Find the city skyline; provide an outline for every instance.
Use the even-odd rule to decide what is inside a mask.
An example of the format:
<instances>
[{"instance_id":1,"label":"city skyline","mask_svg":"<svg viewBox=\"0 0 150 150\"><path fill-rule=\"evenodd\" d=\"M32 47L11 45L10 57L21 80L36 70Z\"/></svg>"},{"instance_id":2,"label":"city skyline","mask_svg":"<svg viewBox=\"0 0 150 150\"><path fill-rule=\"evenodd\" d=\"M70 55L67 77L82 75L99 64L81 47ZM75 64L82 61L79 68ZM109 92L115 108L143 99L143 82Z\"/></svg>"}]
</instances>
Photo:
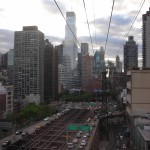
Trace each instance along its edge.
<instances>
[{"instance_id":1,"label":"city skyline","mask_svg":"<svg viewBox=\"0 0 150 150\"><path fill-rule=\"evenodd\" d=\"M39 30L45 34L45 39L48 38L51 43L55 46L59 44L64 40L65 34L65 25L66 23L60 13L54 1L50 0L36 0L28 1L30 0L23 1L16 0L12 1L6 0L4 1L0 0L1 4L0 9L0 53L4 53L13 48L14 42L13 40L14 36L14 31L21 31L23 26L30 26L34 25L38 26ZM101 2L97 0L91 1L87 0L85 2L88 19L93 43L93 50L91 50L91 44L89 34L83 2L78 0L74 0L70 1L66 0L62 2L59 0L57 2L65 17L65 13L69 11L74 11L76 15L77 21L77 38L80 44L85 42L89 43L89 53L92 54L102 46L105 47L106 38L112 5L112 1L108 0ZM106 59L111 59L115 60L116 55L119 55L122 61L123 51L123 46L121 50L120 48L124 40L124 38L134 18L142 3L142 1L132 0L127 0L122 2L122 0L115 1L110 28L106 50ZM129 34L129 35L134 36L135 40L139 46L139 59L141 59L141 55L142 51L141 47L142 33L141 29L142 27L142 14L145 14L149 9L150 4L150 0L146 0ZM95 23L93 22L95 17Z\"/></svg>"}]
</instances>

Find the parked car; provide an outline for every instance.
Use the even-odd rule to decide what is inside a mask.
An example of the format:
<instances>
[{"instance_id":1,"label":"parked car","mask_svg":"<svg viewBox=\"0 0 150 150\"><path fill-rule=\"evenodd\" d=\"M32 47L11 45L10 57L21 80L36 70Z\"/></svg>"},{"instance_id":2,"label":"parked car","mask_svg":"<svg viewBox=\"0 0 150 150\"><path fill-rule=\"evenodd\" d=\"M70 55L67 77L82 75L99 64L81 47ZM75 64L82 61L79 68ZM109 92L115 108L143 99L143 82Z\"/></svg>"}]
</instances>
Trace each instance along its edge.
<instances>
[{"instance_id":1,"label":"parked car","mask_svg":"<svg viewBox=\"0 0 150 150\"><path fill-rule=\"evenodd\" d=\"M17 130L16 133L16 135L18 135L22 133L24 131L20 130Z\"/></svg>"}]
</instances>

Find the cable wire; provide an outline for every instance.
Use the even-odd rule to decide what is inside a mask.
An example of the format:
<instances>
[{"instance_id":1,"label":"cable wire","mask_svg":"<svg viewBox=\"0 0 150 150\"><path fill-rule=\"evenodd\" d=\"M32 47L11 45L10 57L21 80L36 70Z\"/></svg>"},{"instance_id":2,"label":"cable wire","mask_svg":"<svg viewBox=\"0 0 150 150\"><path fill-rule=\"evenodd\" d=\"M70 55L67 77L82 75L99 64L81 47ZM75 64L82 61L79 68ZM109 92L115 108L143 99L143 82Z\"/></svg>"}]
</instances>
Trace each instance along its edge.
<instances>
[{"instance_id":1,"label":"cable wire","mask_svg":"<svg viewBox=\"0 0 150 150\"><path fill-rule=\"evenodd\" d=\"M112 16L114 6L115 0L113 0L112 8L111 13L109 24L107 35L106 39L105 48L105 52L106 50L106 49L108 38L110 27Z\"/></svg>"},{"instance_id":2,"label":"cable wire","mask_svg":"<svg viewBox=\"0 0 150 150\"><path fill-rule=\"evenodd\" d=\"M88 20L86 8L85 1L83 0L84 9L85 9L86 18L88 26L89 33L90 37L91 44L93 52L93 56L94 54L93 45L90 31L89 22Z\"/></svg>"},{"instance_id":3,"label":"cable wire","mask_svg":"<svg viewBox=\"0 0 150 150\"><path fill-rule=\"evenodd\" d=\"M128 36L130 31L133 26L133 25L135 22L135 21L137 18L145 2L145 0L143 2L143 4L142 1L141 2L140 4L141 6L140 9L138 10L136 15L132 22L132 23L126 35L125 36L121 46L120 47L117 53L118 54L123 46L126 40L127 36ZM141 3L142 3L142 5L141 4Z\"/></svg>"},{"instance_id":4,"label":"cable wire","mask_svg":"<svg viewBox=\"0 0 150 150\"><path fill-rule=\"evenodd\" d=\"M62 12L59 6L56 1L57 0L54 0L55 3L59 10L65 21L69 28L75 39L78 44L79 48L80 46L80 44L77 39L75 35L67 21Z\"/></svg>"}]
</instances>

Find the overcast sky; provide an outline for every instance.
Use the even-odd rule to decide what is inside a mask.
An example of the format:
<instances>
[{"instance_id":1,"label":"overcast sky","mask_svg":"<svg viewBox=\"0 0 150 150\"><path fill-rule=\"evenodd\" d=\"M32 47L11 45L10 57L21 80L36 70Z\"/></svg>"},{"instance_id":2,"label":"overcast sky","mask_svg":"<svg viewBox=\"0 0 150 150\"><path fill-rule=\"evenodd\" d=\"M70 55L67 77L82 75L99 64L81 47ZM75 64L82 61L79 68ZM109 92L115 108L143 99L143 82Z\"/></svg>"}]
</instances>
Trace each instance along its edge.
<instances>
[{"instance_id":1,"label":"overcast sky","mask_svg":"<svg viewBox=\"0 0 150 150\"><path fill-rule=\"evenodd\" d=\"M14 31L21 31L23 26L29 26L34 25L38 26L38 29L44 33L46 38L50 39L49 40L54 46L61 43L64 38L65 34L65 22L54 1L55 0L0 0L0 53L4 53L13 48L14 42ZM91 50L91 45L89 33L86 18L83 2L83 0L56 0L65 17L66 11L74 11L76 15L77 38L80 43L85 42L89 43L91 55L102 46L105 47L107 33L112 6L113 0L85 0L86 9L90 27L90 30L92 38L93 50ZM120 48L124 42L125 35L126 35L131 25L133 20L137 13L143 1L144 0L116 0L114 6L114 7L108 40L106 50L106 58L112 60L110 59L115 59L116 55L119 55L122 60L123 48L124 47ZM139 59L141 59L141 44L142 34L141 30L142 26L142 14L146 13L149 9L150 5L150 0L146 0L129 34L130 35L134 36L134 40L139 44Z\"/></svg>"}]
</instances>

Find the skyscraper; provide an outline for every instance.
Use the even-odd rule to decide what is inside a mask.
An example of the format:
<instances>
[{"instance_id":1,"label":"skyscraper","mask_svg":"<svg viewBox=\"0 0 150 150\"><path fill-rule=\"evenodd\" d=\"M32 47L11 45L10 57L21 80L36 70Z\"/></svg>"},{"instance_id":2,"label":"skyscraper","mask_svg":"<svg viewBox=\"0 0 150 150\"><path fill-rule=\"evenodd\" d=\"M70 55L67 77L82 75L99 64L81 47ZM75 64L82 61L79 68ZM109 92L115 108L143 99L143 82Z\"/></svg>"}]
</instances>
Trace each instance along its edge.
<instances>
[{"instance_id":1,"label":"skyscraper","mask_svg":"<svg viewBox=\"0 0 150 150\"><path fill-rule=\"evenodd\" d=\"M94 55L93 62L93 73L98 76L100 76L103 71L104 71L105 67L105 52L102 46L100 49L101 50L96 51Z\"/></svg>"},{"instance_id":2,"label":"skyscraper","mask_svg":"<svg viewBox=\"0 0 150 150\"><path fill-rule=\"evenodd\" d=\"M43 102L44 98L44 59L43 61L44 55L44 34L40 31L39 31L37 26L25 26L24 28L23 26L23 31L17 31L15 32L14 43L14 94L15 98L22 97L32 94L33 95L40 98L40 101Z\"/></svg>"},{"instance_id":3,"label":"skyscraper","mask_svg":"<svg viewBox=\"0 0 150 150\"><path fill-rule=\"evenodd\" d=\"M56 55L56 51L53 46L49 41L47 38L45 41L45 48L44 65L44 100L49 103L51 98L51 100L53 100L57 97L58 91L58 65Z\"/></svg>"},{"instance_id":4,"label":"skyscraper","mask_svg":"<svg viewBox=\"0 0 150 150\"><path fill-rule=\"evenodd\" d=\"M128 38L128 42L127 40L124 46L124 71L126 76L127 70L131 70L135 67L138 67L138 46L134 40L134 37L133 36L129 36Z\"/></svg>"},{"instance_id":5,"label":"skyscraper","mask_svg":"<svg viewBox=\"0 0 150 150\"><path fill-rule=\"evenodd\" d=\"M77 45L75 37L76 37L76 16L74 12L67 12L66 15L66 20L69 25L69 27L66 23L65 30L65 38L64 45L63 56L69 56L71 61L71 67L72 69L76 68L77 62ZM71 31L70 29L71 27Z\"/></svg>"},{"instance_id":6,"label":"skyscraper","mask_svg":"<svg viewBox=\"0 0 150 150\"><path fill-rule=\"evenodd\" d=\"M89 53L89 47L88 43L81 43L81 52L82 56L90 54Z\"/></svg>"},{"instance_id":7,"label":"skyscraper","mask_svg":"<svg viewBox=\"0 0 150 150\"><path fill-rule=\"evenodd\" d=\"M149 11L147 11L145 15L144 13L142 17L143 22L143 26L142 31L143 29L142 33L143 47L143 54L142 52L143 56L143 67L147 67L150 68L150 9L149 7Z\"/></svg>"},{"instance_id":8,"label":"skyscraper","mask_svg":"<svg viewBox=\"0 0 150 150\"><path fill-rule=\"evenodd\" d=\"M116 59L116 72L120 73L119 72L121 73L122 71L122 61L121 63L120 58L117 54Z\"/></svg>"}]
</instances>

